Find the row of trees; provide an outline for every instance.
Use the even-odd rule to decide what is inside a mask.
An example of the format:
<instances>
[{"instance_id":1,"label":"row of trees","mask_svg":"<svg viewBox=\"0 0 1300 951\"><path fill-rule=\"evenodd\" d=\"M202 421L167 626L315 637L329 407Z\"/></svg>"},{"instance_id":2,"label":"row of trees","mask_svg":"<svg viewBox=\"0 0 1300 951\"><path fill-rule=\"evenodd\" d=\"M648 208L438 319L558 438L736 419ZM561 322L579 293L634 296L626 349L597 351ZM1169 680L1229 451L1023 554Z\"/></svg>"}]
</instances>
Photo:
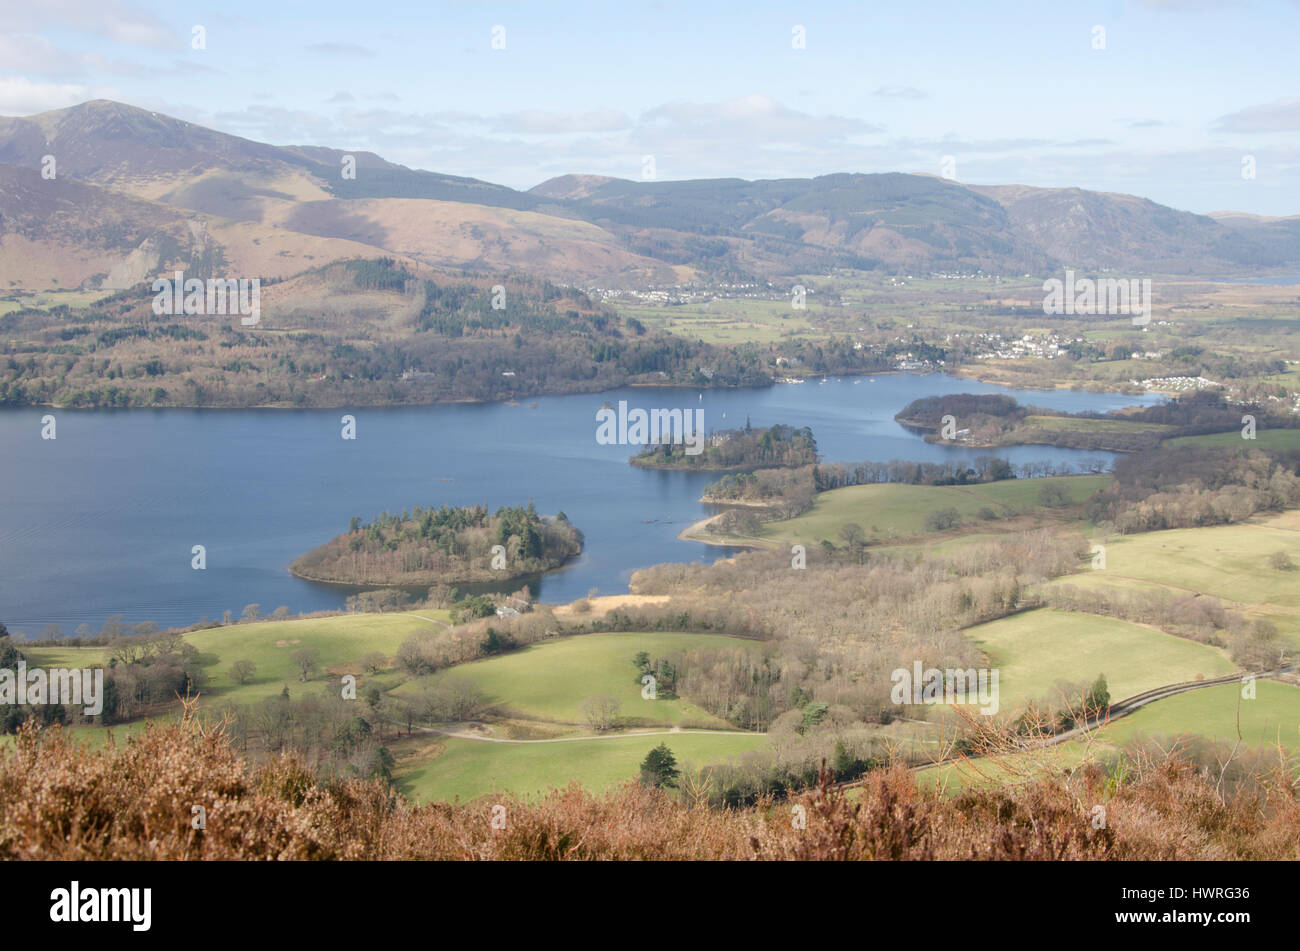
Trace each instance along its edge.
<instances>
[{"instance_id":1,"label":"row of trees","mask_svg":"<svg viewBox=\"0 0 1300 951\"><path fill-rule=\"evenodd\" d=\"M264 758L291 753L311 767L319 777L341 776L352 778L391 780L394 758L382 740L381 711L363 701L344 700L336 687L327 686L294 699L286 686L280 693L255 704L228 704L215 712L215 719L223 722L226 738L240 751L255 758Z\"/></svg>"},{"instance_id":2,"label":"row of trees","mask_svg":"<svg viewBox=\"0 0 1300 951\"><path fill-rule=\"evenodd\" d=\"M68 646L111 646L129 637L136 643L147 641L160 631L158 623L151 621L129 624L124 622L124 615L119 613L108 617L97 634L88 623L80 623L69 637L58 623L48 623L36 637L27 640L34 645L51 646L57 644ZM237 618L231 610L224 611L219 621L206 617L185 630L202 630L239 623L250 623L263 620L272 621L288 620L292 616L289 607L281 605L268 615L263 615L259 603L249 603ZM181 630L170 630L164 633L167 638L180 638Z\"/></svg>"}]
</instances>

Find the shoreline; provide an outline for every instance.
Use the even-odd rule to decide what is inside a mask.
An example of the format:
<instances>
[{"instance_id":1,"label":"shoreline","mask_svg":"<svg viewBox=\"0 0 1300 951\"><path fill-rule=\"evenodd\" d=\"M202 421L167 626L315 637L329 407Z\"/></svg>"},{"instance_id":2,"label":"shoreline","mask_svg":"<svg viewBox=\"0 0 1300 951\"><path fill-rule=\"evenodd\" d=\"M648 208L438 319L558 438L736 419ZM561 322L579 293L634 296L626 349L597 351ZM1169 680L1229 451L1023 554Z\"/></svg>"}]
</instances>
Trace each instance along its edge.
<instances>
[{"instance_id":1,"label":"shoreline","mask_svg":"<svg viewBox=\"0 0 1300 951\"><path fill-rule=\"evenodd\" d=\"M678 533L677 540L688 541L716 547L740 548L753 551L766 551L775 549L761 544L721 540L705 537L698 537L693 533L705 531L705 526L721 517L724 513L717 513L691 524Z\"/></svg>"},{"instance_id":2,"label":"shoreline","mask_svg":"<svg viewBox=\"0 0 1300 951\"><path fill-rule=\"evenodd\" d=\"M201 410L222 411L273 410L343 410L411 408L444 405L504 405L513 400L518 403L551 397L592 396L615 392L620 389L676 389L702 391L720 391L762 390L781 385L804 385L784 382L775 378L765 384L749 386L705 386L676 382L629 382L602 389L529 393L494 399L467 397L427 400L336 403L315 405L249 404L222 406L207 406L190 403L170 403L120 407L100 406L71 406L44 401L12 405L12 409L37 408L72 411L87 410ZM1131 394L1100 381L1027 381L1010 381L997 375L979 372L982 366L964 366L954 368L934 368L927 370L910 370L890 369L808 375L806 379L856 378L907 374L921 376L936 374L1016 390L1048 389L1095 393L1106 393L1129 397L1156 395L1169 396L1172 391L1147 390Z\"/></svg>"},{"instance_id":3,"label":"shoreline","mask_svg":"<svg viewBox=\"0 0 1300 951\"><path fill-rule=\"evenodd\" d=\"M770 509L775 507L772 503L743 500L736 500L716 499L705 496L701 496L698 500L700 504L731 507L739 507L761 509Z\"/></svg>"},{"instance_id":4,"label":"shoreline","mask_svg":"<svg viewBox=\"0 0 1300 951\"><path fill-rule=\"evenodd\" d=\"M383 588L406 589L426 589L439 584L454 588L470 585L478 586L491 584L499 581L502 585L509 585L530 579L540 579L551 573L562 569L582 553L581 548L579 552L557 565L534 571L502 577L495 575L485 580L460 579L452 580L440 578L425 582L362 582L333 580L310 576L295 569L292 562L286 569L289 574L296 578L313 583L345 588L351 588L363 591Z\"/></svg>"}]
</instances>

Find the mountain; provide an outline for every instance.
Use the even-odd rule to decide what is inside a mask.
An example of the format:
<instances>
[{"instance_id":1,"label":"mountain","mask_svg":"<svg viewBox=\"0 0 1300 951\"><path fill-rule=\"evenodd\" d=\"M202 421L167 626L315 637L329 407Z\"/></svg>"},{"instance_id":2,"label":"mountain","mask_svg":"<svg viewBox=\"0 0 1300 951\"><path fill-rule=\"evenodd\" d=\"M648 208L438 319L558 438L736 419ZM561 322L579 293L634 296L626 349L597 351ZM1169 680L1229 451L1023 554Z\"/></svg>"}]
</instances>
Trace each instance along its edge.
<instances>
[{"instance_id":1,"label":"mountain","mask_svg":"<svg viewBox=\"0 0 1300 951\"><path fill-rule=\"evenodd\" d=\"M561 175L524 192L480 180L406 168L372 153L318 147L268 145L120 103L98 100L25 118L0 118L0 273L11 288L119 287L176 266L285 278L336 260L387 255L440 269L495 273L516 270L563 282L625 286L698 280L780 278L837 267L916 272L952 270L1044 274L1067 267L1147 274L1241 275L1300 263L1300 219L1266 219L1236 214L1195 215L1128 195L1019 186L968 186L922 174L833 174L810 179L637 181L592 175ZM48 155L56 162L54 179L40 174Z\"/></svg>"},{"instance_id":2,"label":"mountain","mask_svg":"<svg viewBox=\"0 0 1300 951\"><path fill-rule=\"evenodd\" d=\"M267 145L119 103L99 100L26 118L0 118L0 181L26 182L0 195L0 273L26 289L49 289L52 277L62 286L98 286L115 267L137 278L207 259L209 267L268 277L288 276L329 261L393 253L438 267L502 271L519 267L564 280L624 272L672 275L661 262L630 254L616 237L570 216L534 214L527 210L545 203L540 197L478 180L407 169L367 152ZM84 205L83 225L75 230L30 209L69 205ZM63 259L31 271L30 260L36 252ZM38 174L45 156L54 156L55 177L47 181ZM343 177L345 155L355 160L355 177Z\"/></svg>"},{"instance_id":3,"label":"mountain","mask_svg":"<svg viewBox=\"0 0 1300 951\"><path fill-rule=\"evenodd\" d=\"M1210 272L1255 266L1276 267L1300 259L1294 252L1289 257L1272 246L1266 229L1252 223L1232 228L1212 217L1175 210L1135 196L1087 191L1076 188L1045 189L1022 186L971 186L971 190L995 200L1006 210L1013 228L1060 265L1084 268L1174 273Z\"/></svg>"},{"instance_id":4,"label":"mountain","mask_svg":"<svg viewBox=\"0 0 1300 951\"><path fill-rule=\"evenodd\" d=\"M159 260L185 257L202 245L183 212L67 178L43 179L37 167L0 165L0 270L4 286L44 290L88 287L114 289L128 286L153 273Z\"/></svg>"},{"instance_id":5,"label":"mountain","mask_svg":"<svg viewBox=\"0 0 1300 951\"><path fill-rule=\"evenodd\" d=\"M592 191L608 183L628 181L606 176L575 174L566 174L548 180L530 189L528 193L551 199L580 199L588 197Z\"/></svg>"},{"instance_id":6,"label":"mountain","mask_svg":"<svg viewBox=\"0 0 1300 951\"><path fill-rule=\"evenodd\" d=\"M1253 245L1261 246L1259 263L1273 267L1282 267L1300 260L1300 216L1275 217L1261 216L1237 212L1212 212L1209 217L1241 235L1243 240Z\"/></svg>"},{"instance_id":7,"label":"mountain","mask_svg":"<svg viewBox=\"0 0 1300 951\"><path fill-rule=\"evenodd\" d=\"M239 220L252 217L242 206L259 197L293 201L314 197L413 197L517 208L534 208L540 200L509 188L477 180L408 169L371 153L318 147L274 146L211 130L192 123L112 101L98 100L25 118L0 118L0 163L38 167L43 155L55 155L60 173L138 195ZM343 158L349 154L355 159L356 177L343 178Z\"/></svg>"}]
</instances>

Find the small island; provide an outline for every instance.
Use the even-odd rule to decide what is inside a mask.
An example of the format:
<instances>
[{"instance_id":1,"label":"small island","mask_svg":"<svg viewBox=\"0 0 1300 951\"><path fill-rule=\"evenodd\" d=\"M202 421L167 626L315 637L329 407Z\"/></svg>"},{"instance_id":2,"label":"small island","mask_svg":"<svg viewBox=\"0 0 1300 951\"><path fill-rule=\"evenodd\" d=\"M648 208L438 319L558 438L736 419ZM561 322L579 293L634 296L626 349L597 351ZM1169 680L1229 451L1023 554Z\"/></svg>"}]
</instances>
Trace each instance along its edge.
<instances>
[{"instance_id":1,"label":"small island","mask_svg":"<svg viewBox=\"0 0 1300 951\"><path fill-rule=\"evenodd\" d=\"M950 394L914 400L894 417L899 424L924 434L927 442L983 448L996 448L1019 445L1049 445L1064 448L1130 453L1153 451L1175 439L1223 434L1236 442L1248 417L1264 428L1275 430L1296 430L1300 423L1285 407L1273 408L1268 403L1230 403L1224 393L1198 390L1152 406L1126 408L1105 413L1070 413L1060 410L1021 405L1010 396L998 394Z\"/></svg>"},{"instance_id":2,"label":"small island","mask_svg":"<svg viewBox=\"0 0 1300 951\"><path fill-rule=\"evenodd\" d=\"M1126 413L1070 413L1060 410L1021 405L1012 397L1000 394L967 394L963 393L921 398L912 402L895 416L895 420L907 428L923 433L925 442L963 445L975 448L998 448L1020 445L1043 445L1094 451L1129 452L1152 450L1174 432L1159 408L1134 408Z\"/></svg>"},{"instance_id":3,"label":"small island","mask_svg":"<svg viewBox=\"0 0 1300 951\"><path fill-rule=\"evenodd\" d=\"M816 442L810 427L798 428L781 424L758 428L752 427L747 419L745 428L715 431L709 435L702 452L688 454L686 445L666 442L648 446L629 460L632 465L645 468L701 471L718 470L751 470L761 468L795 468L815 464L818 458Z\"/></svg>"},{"instance_id":4,"label":"small island","mask_svg":"<svg viewBox=\"0 0 1300 951\"><path fill-rule=\"evenodd\" d=\"M368 586L420 586L508 581L553 570L581 552L583 536L562 511L553 516L538 515L531 500L527 507L503 507L490 515L487 506L419 508L399 514L385 512L364 525L358 517L353 517L346 532L298 557L290 567L291 573L306 580Z\"/></svg>"}]
</instances>

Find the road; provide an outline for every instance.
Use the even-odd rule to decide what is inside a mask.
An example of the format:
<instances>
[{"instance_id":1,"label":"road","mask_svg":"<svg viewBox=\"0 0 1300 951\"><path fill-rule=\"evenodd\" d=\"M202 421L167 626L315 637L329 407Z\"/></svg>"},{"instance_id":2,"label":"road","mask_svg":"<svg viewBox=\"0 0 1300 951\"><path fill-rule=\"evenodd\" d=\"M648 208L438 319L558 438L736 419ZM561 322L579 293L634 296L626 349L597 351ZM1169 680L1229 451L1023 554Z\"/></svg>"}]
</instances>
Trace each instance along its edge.
<instances>
[{"instance_id":1,"label":"road","mask_svg":"<svg viewBox=\"0 0 1300 951\"><path fill-rule=\"evenodd\" d=\"M1155 688L1113 703L1105 716L1093 719L1087 723L1023 747L1024 752L1041 749L1068 741L1095 731L1108 723L1129 715L1151 703L1175 695L1207 687L1240 682L1246 674L1238 673L1212 679L1177 683ZM1256 679L1270 679L1294 671L1292 664L1273 670L1254 674ZM956 761L950 760L942 763L929 763L917 765L912 769L919 771ZM990 754L968 754L961 759L980 759ZM846 787L856 784L862 780L841 784Z\"/></svg>"}]
</instances>

